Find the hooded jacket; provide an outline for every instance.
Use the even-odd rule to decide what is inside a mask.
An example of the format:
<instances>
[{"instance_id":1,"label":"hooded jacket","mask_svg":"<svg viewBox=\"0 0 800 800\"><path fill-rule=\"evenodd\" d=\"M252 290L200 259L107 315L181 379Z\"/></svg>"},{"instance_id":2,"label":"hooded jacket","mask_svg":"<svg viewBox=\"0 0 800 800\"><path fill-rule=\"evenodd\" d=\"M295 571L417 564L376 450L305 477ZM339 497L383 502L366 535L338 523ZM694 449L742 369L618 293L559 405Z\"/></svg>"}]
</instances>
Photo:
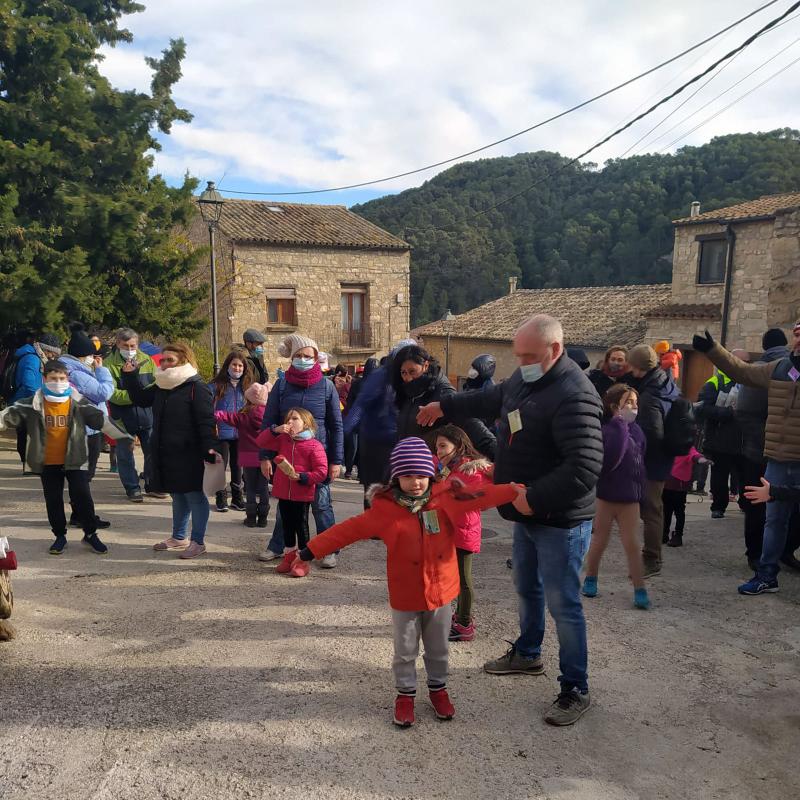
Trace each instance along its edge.
<instances>
[{"instance_id":1,"label":"hooded jacket","mask_svg":"<svg viewBox=\"0 0 800 800\"><path fill-rule=\"evenodd\" d=\"M115 384L115 390L109 401L109 414L112 419L122 423L126 430L134 432L144 429L149 429L153 427L153 415L151 407L144 407L133 403L128 391L123 386L122 371L125 361L116 348L105 361L104 365L110 372ZM154 384L156 365L152 358L141 350L137 350L135 360L140 366L136 372L128 375L135 375L139 388L145 388Z\"/></svg>"},{"instance_id":2,"label":"hooded jacket","mask_svg":"<svg viewBox=\"0 0 800 800\"><path fill-rule=\"evenodd\" d=\"M510 485L499 486L487 485L475 490L457 491L450 481L433 484L430 499L421 512L415 513L395 501L391 490L381 491L373 497L371 508L362 514L330 528L310 541L307 548L314 558L321 558L359 540L379 537L387 547L386 564L390 607L399 611L420 611L433 610L446 605L459 596L460 586L455 541L458 522L464 515L511 502L516 495L516 489ZM439 533L427 532L425 521L426 512L434 512Z\"/></svg>"},{"instance_id":3,"label":"hooded jacket","mask_svg":"<svg viewBox=\"0 0 800 800\"><path fill-rule=\"evenodd\" d=\"M114 382L109 370L105 366L90 367L77 358L69 355L61 355L60 360L66 365L70 384L79 391L81 395L91 402L106 416L107 402L114 392ZM90 429L89 434L99 433L98 430Z\"/></svg>"},{"instance_id":4,"label":"hooded jacket","mask_svg":"<svg viewBox=\"0 0 800 800\"><path fill-rule=\"evenodd\" d=\"M476 370L478 374L475 378L468 377L464 382L463 389L468 391L480 389L493 385L493 378L496 368L496 360L494 356L490 354L484 354L475 358L470 367Z\"/></svg>"},{"instance_id":5,"label":"hooded jacket","mask_svg":"<svg viewBox=\"0 0 800 800\"><path fill-rule=\"evenodd\" d=\"M13 403L20 399L33 396L43 385L42 363L33 345L27 344L17 349L13 355L16 361L14 381L17 388L8 402Z\"/></svg>"},{"instance_id":6,"label":"hooded jacket","mask_svg":"<svg viewBox=\"0 0 800 800\"><path fill-rule=\"evenodd\" d=\"M644 496L645 480L645 455L647 447L646 437L637 423L628 423L618 416L614 416L602 423L603 451L603 465L601 474L596 487L598 499L611 503L639 503Z\"/></svg>"},{"instance_id":7,"label":"hooded jacket","mask_svg":"<svg viewBox=\"0 0 800 800\"><path fill-rule=\"evenodd\" d=\"M672 404L679 396L679 391L672 378L660 368L656 367L645 374L642 378L636 379L630 376L630 383L639 393L639 408L637 422L647 440L647 448L645 458L646 478L651 481L665 481L670 473L674 458L664 453L664 420Z\"/></svg>"},{"instance_id":8,"label":"hooded jacket","mask_svg":"<svg viewBox=\"0 0 800 800\"><path fill-rule=\"evenodd\" d=\"M518 368L509 379L485 391L452 394L442 398L442 410L446 416L490 416L499 419L494 478L495 483L518 482L528 487L527 500L533 511L533 516L522 515L510 504L499 509L503 518L530 525L538 524L567 529L594 517L595 487L603 464L603 449L601 427L602 406L596 392L581 369L564 354L538 381L525 383ZM516 420L517 412L522 426L512 435L509 416Z\"/></svg>"},{"instance_id":9,"label":"hooded jacket","mask_svg":"<svg viewBox=\"0 0 800 800\"><path fill-rule=\"evenodd\" d=\"M276 467L273 473L273 487L272 494L276 499L310 503L314 500L317 485L327 480L328 464L324 447L317 439L297 440L285 433L275 435L268 429L262 431L257 438L257 442L260 447L283 457L300 476L298 481L290 480L286 474Z\"/></svg>"}]
</instances>

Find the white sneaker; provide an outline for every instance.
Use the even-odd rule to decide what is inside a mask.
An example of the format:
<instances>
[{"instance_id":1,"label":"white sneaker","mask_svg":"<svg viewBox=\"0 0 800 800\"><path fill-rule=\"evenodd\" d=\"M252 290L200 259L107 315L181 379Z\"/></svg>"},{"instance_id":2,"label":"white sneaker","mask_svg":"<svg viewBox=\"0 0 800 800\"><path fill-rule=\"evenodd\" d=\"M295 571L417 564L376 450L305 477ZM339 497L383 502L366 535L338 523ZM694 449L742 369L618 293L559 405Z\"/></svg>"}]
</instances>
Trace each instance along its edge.
<instances>
[{"instance_id":1,"label":"white sneaker","mask_svg":"<svg viewBox=\"0 0 800 800\"><path fill-rule=\"evenodd\" d=\"M321 567L327 569L332 569L336 567L337 563L337 557L335 552L324 557L321 561Z\"/></svg>"},{"instance_id":2,"label":"white sneaker","mask_svg":"<svg viewBox=\"0 0 800 800\"><path fill-rule=\"evenodd\" d=\"M268 548L264 548L266 549L258 554L258 560L265 562L269 562L278 559L282 558L282 554L275 553Z\"/></svg>"}]
</instances>

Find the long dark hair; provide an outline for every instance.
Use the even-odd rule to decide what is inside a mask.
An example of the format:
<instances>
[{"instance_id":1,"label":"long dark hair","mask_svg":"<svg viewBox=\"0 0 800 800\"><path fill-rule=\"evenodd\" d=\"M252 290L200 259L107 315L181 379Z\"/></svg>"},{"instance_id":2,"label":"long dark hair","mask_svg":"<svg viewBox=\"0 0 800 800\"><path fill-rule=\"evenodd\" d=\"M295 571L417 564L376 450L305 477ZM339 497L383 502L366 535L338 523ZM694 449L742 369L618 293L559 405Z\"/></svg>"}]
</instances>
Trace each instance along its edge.
<instances>
[{"instance_id":1,"label":"long dark hair","mask_svg":"<svg viewBox=\"0 0 800 800\"><path fill-rule=\"evenodd\" d=\"M426 374L435 378L440 372L439 363L423 348L418 345L408 345L393 355L391 363L391 383L395 391L397 404L402 405L405 401L405 396L403 389L404 382L400 374L403 363L410 361L423 366L427 361L429 366Z\"/></svg>"},{"instance_id":2,"label":"long dark hair","mask_svg":"<svg viewBox=\"0 0 800 800\"><path fill-rule=\"evenodd\" d=\"M428 434L433 445L432 449L435 455L435 441L440 437L444 438L453 443L455 450L450 465L450 469L464 459L470 460L470 461L484 458L475 448L468 434L461 428L451 423L447 423Z\"/></svg>"},{"instance_id":3,"label":"long dark hair","mask_svg":"<svg viewBox=\"0 0 800 800\"><path fill-rule=\"evenodd\" d=\"M225 359L218 372L214 377L212 381L214 385L214 399L215 403L223 398L230 382L230 377L228 373L228 368L233 359L237 359L243 362L244 366L244 371L240 380L239 386L243 394L254 381L254 376L252 367L248 359L246 351L239 349L233 349Z\"/></svg>"}]
</instances>

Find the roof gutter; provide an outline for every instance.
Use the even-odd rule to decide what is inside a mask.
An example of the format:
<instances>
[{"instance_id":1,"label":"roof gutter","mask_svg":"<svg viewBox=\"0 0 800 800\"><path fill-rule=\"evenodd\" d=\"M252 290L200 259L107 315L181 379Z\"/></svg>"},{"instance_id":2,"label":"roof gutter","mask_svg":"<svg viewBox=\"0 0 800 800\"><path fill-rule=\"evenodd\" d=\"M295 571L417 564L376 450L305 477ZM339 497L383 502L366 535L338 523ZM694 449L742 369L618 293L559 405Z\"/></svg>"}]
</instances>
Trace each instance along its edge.
<instances>
[{"instance_id":1,"label":"roof gutter","mask_svg":"<svg viewBox=\"0 0 800 800\"><path fill-rule=\"evenodd\" d=\"M725 233L727 242L726 257L726 269L723 300L721 315L721 323L720 344L724 347L726 345L733 272L733 263L734 247L736 239L731 223L727 223Z\"/></svg>"}]
</instances>

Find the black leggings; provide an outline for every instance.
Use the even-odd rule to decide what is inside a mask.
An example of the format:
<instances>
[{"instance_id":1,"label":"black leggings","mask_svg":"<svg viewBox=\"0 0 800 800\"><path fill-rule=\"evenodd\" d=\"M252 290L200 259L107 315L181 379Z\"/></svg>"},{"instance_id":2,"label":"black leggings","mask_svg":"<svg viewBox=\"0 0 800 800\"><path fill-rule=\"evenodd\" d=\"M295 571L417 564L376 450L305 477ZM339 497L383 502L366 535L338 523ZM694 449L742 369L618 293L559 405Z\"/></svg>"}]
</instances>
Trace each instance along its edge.
<instances>
[{"instance_id":1,"label":"black leggings","mask_svg":"<svg viewBox=\"0 0 800 800\"><path fill-rule=\"evenodd\" d=\"M683 533L685 524L685 511L688 492L668 489L664 489L662 493L663 509L663 530L665 537L669 534L673 513L675 517L675 535L681 537Z\"/></svg>"},{"instance_id":2,"label":"black leggings","mask_svg":"<svg viewBox=\"0 0 800 800\"><path fill-rule=\"evenodd\" d=\"M67 535L67 525L63 497L65 477L68 484L70 500L76 516L81 522L85 535L96 533L96 518L93 500L90 492L88 472L84 470L71 470L65 471L63 465L48 465L43 468L41 479L49 523L55 536Z\"/></svg>"},{"instance_id":3,"label":"black leggings","mask_svg":"<svg viewBox=\"0 0 800 800\"><path fill-rule=\"evenodd\" d=\"M283 523L284 541L285 547L289 549L302 549L307 545L309 538L309 510L312 503L287 500L278 500L279 513Z\"/></svg>"},{"instance_id":4,"label":"black leggings","mask_svg":"<svg viewBox=\"0 0 800 800\"><path fill-rule=\"evenodd\" d=\"M242 469L239 465L238 460L238 439L220 441L221 448L220 449L226 471L230 463L231 486L231 490L234 497L241 499L242 489Z\"/></svg>"},{"instance_id":5,"label":"black leggings","mask_svg":"<svg viewBox=\"0 0 800 800\"><path fill-rule=\"evenodd\" d=\"M16 429L17 451L23 466L23 471L25 468L25 462L27 442L27 427L24 421L21 419Z\"/></svg>"}]
</instances>

